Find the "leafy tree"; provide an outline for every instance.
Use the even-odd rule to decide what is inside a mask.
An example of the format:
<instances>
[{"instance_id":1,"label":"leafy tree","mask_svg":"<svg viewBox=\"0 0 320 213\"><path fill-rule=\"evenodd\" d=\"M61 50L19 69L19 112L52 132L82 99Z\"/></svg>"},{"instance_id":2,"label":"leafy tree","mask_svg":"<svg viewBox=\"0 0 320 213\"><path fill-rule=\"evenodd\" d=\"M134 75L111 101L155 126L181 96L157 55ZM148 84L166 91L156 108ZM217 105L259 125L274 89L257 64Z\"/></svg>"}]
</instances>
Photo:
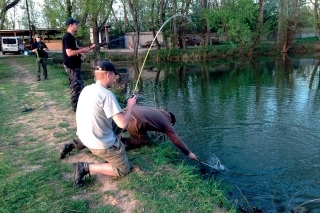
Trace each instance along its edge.
<instances>
[{"instance_id":1,"label":"leafy tree","mask_svg":"<svg viewBox=\"0 0 320 213\"><path fill-rule=\"evenodd\" d=\"M139 15L140 11L143 6L141 5L141 1L139 0L128 0L128 3L130 11L132 18L135 31L136 35L135 33L133 48L134 48L134 57L137 58L138 56L138 49L140 33L140 24Z\"/></svg>"},{"instance_id":2,"label":"leafy tree","mask_svg":"<svg viewBox=\"0 0 320 213\"><path fill-rule=\"evenodd\" d=\"M300 11L300 13L297 25L300 28L310 28L315 27L315 20L314 11L310 7L306 5L302 5Z\"/></svg>"},{"instance_id":3,"label":"leafy tree","mask_svg":"<svg viewBox=\"0 0 320 213\"><path fill-rule=\"evenodd\" d=\"M319 0L315 0L310 2L313 4L313 12L314 16L313 16L315 20L316 32L317 30L318 35L320 35L320 11ZM318 36L319 41L320 40L320 36Z\"/></svg>"},{"instance_id":4,"label":"leafy tree","mask_svg":"<svg viewBox=\"0 0 320 213\"><path fill-rule=\"evenodd\" d=\"M60 28L62 31L65 30L65 22L67 18L72 17L80 21L78 30L77 35L80 38L86 38L81 42L85 44L90 43L89 38L90 27L93 27L93 31L94 37L93 36L94 43L98 44L98 33L104 26L109 18L111 11L113 0L72 0L74 1L66 0L44 0L44 13L45 19L48 24L48 27L53 28ZM96 6L98 5L107 5L105 6Z\"/></svg>"},{"instance_id":5,"label":"leafy tree","mask_svg":"<svg viewBox=\"0 0 320 213\"><path fill-rule=\"evenodd\" d=\"M98 45L99 41L98 36L99 36L99 32L103 29L107 22L111 13L112 3L113 5L113 0L90 0L90 4L88 4L88 0L79 0L80 5L87 3L87 4L83 9L82 14L82 19L83 23L87 23L87 27L92 25L93 33L93 40L96 45ZM106 7L98 7L95 5L109 5ZM97 48L98 51L100 51L100 48Z\"/></svg>"},{"instance_id":6,"label":"leafy tree","mask_svg":"<svg viewBox=\"0 0 320 213\"><path fill-rule=\"evenodd\" d=\"M281 53L286 53L292 44L294 40L296 31L297 30L298 20L301 15L300 16L302 6L306 3L305 0L284 0L283 13L283 17L285 20L283 30L284 28L283 40ZM279 20L282 18L280 15ZM279 29L281 29L280 26Z\"/></svg>"},{"instance_id":7,"label":"leafy tree","mask_svg":"<svg viewBox=\"0 0 320 213\"><path fill-rule=\"evenodd\" d=\"M279 5L281 1L282 0L277 1L271 0L265 0L264 9L264 25L267 29L269 33L271 32L276 33L277 31L278 22L279 12Z\"/></svg>"},{"instance_id":8,"label":"leafy tree","mask_svg":"<svg viewBox=\"0 0 320 213\"><path fill-rule=\"evenodd\" d=\"M64 5L67 5L67 0L44 0L44 8L43 13L46 24L47 22L47 27L52 28L56 28L65 29L64 24L67 18L70 17L67 9L75 8L72 6L76 4L76 1L73 1L71 6L68 8Z\"/></svg>"},{"instance_id":9,"label":"leafy tree","mask_svg":"<svg viewBox=\"0 0 320 213\"><path fill-rule=\"evenodd\" d=\"M4 24L7 11L17 5L20 1L21 0L0 0L0 30L3 30L4 28Z\"/></svg>"},{"instance_id":10,"label":"leafy tree","mask_svg":"<svg viewBox=\"0 0 320 213\"><path fill-rule=\"evenodd\" d=\"M250 41L253 35L252 29L254 29L258 15L258 5L251 0L224 0L217 10L211 11L210 9L206 10L204 15L207 19L210 27L215 27L218 29L218 33L227 35L231 40L235 42L239 42L240 44L245 45ZM239 12L239 8L241 8L241 10L246 12Z\"/></svg>"},{"instance_id":11,"label":"leafy tree","mask_svg":"<svg viewBox=\"0 0 320 213\"><path fill-rule=\"evenodd\" d=\"M248 54L251 55L253 54L254 49L260 42L260 37L262 32L263 26L263 20L264 14L263 16L264 8L264 0L259 0L259 15L257 21L257 26L254 33L253 43L250 48Z\"/></svg>"}]
</instances>

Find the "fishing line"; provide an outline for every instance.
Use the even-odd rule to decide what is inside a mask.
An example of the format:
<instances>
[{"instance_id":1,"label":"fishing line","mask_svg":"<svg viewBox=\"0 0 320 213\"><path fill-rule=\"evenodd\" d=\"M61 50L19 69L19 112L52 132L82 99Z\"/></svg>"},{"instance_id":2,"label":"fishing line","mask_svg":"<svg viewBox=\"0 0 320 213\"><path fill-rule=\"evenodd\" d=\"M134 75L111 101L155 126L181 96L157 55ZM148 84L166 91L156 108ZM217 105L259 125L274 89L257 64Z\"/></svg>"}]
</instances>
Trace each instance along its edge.
<instances>
[{"instance_id":1,"label":"fishing line","mask_svg":"<svg viewBox=\"0 0 320 213\"><path fill-rule=\"evenodd\" d=\"M152 46L153 46L153 44L158 35L167 22L168 22L173 18L177 16L183 16L185 15L177 14L170 17L170 18L166 20L162 26L160 28L152 41L152 42L148 49L145 57L143 63L139 72L138 78L133 91L133 94L135 94L137 88L142 72L143 69L147 58Z\"/></svg>"}]
</instances>

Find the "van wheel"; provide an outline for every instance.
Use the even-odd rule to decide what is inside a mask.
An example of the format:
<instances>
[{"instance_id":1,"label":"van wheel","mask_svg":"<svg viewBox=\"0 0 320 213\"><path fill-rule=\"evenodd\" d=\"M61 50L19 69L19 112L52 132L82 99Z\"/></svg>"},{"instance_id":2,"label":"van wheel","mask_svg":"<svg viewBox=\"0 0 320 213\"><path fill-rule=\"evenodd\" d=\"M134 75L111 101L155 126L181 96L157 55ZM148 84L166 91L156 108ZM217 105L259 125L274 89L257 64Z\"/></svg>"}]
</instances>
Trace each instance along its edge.
<instances>
[{"instance_id":1,"label":"van wheel","mask_svg":"<svg viewBox=\"0 0 320 213\"><path fill-rule=\"evenodd\" d=\"M5 52L2 52L3 55L5 55Z\"/></svg>"}]
</instances>

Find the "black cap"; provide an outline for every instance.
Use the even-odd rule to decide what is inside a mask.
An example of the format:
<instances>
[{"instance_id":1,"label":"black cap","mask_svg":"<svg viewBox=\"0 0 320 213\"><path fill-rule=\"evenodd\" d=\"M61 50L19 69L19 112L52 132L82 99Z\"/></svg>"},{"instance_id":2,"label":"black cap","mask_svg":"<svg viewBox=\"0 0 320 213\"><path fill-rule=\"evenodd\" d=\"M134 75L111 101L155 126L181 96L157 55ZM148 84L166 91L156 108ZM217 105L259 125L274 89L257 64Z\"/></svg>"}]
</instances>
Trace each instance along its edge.
<instances>
[{"instance_id":1,"label":"black cap","mask_svg":"<svg viewBox=\"0 0 320 213\"><path fill-rule=\"evenodd\" d=\"M116 68L115 67L111 62L107 61L103 61L97 69L97 70L112 71L117 75L120 75L120 73L116 71Z\"/></svg>"},{"instance_id":2,"label":"black cap","mask_svg":"<svg viewBox=\"0 0 320 213\"><path fill-rule=\"evenodd\" d=\"M66 26L70 26L68 25L73 24L75 23L77 24L81 23L73 18L68 18L65 23Z\"/></svg>"}]
</instances>

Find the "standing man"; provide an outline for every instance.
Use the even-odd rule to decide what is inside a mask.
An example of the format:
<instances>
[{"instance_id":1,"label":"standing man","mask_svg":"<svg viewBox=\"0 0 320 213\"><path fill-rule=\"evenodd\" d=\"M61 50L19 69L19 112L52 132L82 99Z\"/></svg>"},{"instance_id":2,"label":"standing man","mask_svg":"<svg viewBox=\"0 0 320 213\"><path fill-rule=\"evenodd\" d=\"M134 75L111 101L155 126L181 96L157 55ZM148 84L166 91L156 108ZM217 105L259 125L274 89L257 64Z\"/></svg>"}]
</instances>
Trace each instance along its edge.
<instances>
[{"instance_id":1,"label":"standing man","mask_svg":"<svg viewBox=\"0 0 320 213\"><path fill-rule=\"evenodd\" d=\"M48 56L47 53L48 49L46 45L41 40L41 36L37 34L35 35L36 41L36 42L32 44L32 50L30 50L36 54L37 78L38 82L39 81L41 80L40 75L41 75L40 66L41 65L43 69L43 73L44 79L47 79L47 60Z\"/></svg>"},{"instance_id":2,"label":"standing man","mask_svg":"<svg viewBox=\"0 0 320 213\"><path fill-rule=\"evenodd\" d=\"M80 187L84 185L82 178L91 172L112 176L122 177L126 175L130 172L130 165L126 153L124 145L117 136L117 132L114 131L115 124L120 128L125 129L130 119L132 110L136 103L136 98L134 97L128 99L127 106L127 110L123 112L113 93L108 89L113 85L116 75L119 75L113 64L105 60L99 67L95 69L94 73L96 81L95 84L87 86L83 89L79 97L78 106L76 113L77 135L84 145L95 155L105 159L108 163L89 164L86 162L73 163L74 184Z\"/></svg>"},{"instance_id":3,"label":"standing man","mask_svg":"<svg viewBox=\"0 0 320 213\"><path fill-rule=\"evenodd\" d=\"M84 83L81 76L81 60L87 57L82 53L86 53L94 48L96 44L93 44L89 47L80 48L74 36L75 33L77 32L79 21L72 18L66 20L65 24L67 28L67 32L65 34L62 41L63 53L64 66L69 78L70 93L71 97L71 103L73 111L76 113L78 100L80 93L84 87Z\"/></svg>"}]
</instances>

